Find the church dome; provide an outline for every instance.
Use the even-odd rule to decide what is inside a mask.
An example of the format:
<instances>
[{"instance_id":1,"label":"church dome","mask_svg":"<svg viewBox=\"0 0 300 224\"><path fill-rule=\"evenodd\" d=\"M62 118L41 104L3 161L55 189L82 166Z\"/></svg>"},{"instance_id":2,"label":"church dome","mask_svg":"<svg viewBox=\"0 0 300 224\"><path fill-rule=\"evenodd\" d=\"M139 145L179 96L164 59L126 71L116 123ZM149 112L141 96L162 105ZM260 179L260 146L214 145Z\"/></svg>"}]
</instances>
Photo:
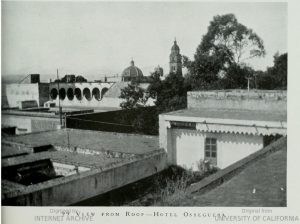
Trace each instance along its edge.
<instances>
[{"instance_id":1,"label":"church dome","mask_svg":"<svg viewBox=\"0 0 300 224\"><path fill-rule=\"evenodd\" d=\"M125 69L124 70L122 73L122 77L123 81L131 81L133 79L139 78L143 77L143 73L142 73L141 69L140 69L134 65L134 61L132 59L131 64L131 65Z\"/></svg>"}]
</instances>

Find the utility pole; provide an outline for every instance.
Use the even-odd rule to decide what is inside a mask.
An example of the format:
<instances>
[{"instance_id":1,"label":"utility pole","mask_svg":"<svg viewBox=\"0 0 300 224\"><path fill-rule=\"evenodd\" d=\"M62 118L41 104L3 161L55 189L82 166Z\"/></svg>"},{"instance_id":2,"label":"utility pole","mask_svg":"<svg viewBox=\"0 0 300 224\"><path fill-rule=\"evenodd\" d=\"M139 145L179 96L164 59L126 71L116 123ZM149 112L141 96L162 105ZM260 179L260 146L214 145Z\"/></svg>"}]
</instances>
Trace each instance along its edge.
<instances>
[{"instance_id":1,"label":"utility pole","mask_svg":"<svg viewBox=\"0 0 300 224\"><path fill-rule=\"evenodd\" d=\"M57 79L58 83L57 81L58 91L58 97L59 111L60 123L61 128L62 126L62 112L60 104L60 98L59 91L60 93L59 82L60 82L58 72L58 68L57 71Z\"/></svg>"},{"instance_id":2,"label":"utility pole","mask_svg":"<svg viewBox=\"0 0 300 224\"><path fill-rule=\"evenodd\" d=\"M245 78L248 80L247 88L248 90L248 94L250 90L250 81L251 77L250 77Z\"/></svg>"},{"instance_id":3,"label":"utility pole","mask_svg":"<svg viewBox=\"0 0 300 224\"><path fill-rule=\"evenodd\" d=\"M67 134L67 139L68 149L70 149L70 139L69 132L67 128L67 115L65 112L65 127Z\"/></svg>"}]
</instances>

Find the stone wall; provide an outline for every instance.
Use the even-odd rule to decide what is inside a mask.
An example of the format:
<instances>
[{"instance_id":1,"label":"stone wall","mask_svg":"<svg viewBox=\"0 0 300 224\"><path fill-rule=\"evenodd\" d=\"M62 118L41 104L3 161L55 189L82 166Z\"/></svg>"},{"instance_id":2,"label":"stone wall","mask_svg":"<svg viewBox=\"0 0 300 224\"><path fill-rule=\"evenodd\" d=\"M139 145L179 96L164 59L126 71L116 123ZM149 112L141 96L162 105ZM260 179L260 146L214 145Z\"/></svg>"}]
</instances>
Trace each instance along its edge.
<instances>
[{"instance_id":1,"label":"stone wall","mask_svg":"<svg viewBox=\"0 0 300 224\"><path fill-rule=\"evenodd\" d=\"M221 90L219 91L194 91L188 92L187 96L188 104L188 108L195 108L199 109L203 108L220 109L238 109L253 110L276 111L287 111L287 92L282 90L252 90L248 92L247 90Z\"/></svg>"}]
</instances>

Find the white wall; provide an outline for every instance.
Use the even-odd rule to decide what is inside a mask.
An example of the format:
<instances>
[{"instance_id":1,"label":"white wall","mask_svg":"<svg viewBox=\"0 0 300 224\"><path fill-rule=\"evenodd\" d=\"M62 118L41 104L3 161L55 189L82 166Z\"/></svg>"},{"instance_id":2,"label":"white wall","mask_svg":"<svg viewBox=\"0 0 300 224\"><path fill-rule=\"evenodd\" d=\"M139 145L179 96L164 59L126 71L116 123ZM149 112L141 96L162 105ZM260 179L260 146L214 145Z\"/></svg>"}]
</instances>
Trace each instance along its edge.
<instances>
[{"instance_id":1,"label":"white wall","mask_svg":"<svg viewBox=\"0 0 300 224\"><path fill-rule=\"evenodd\" d=\"M6 85L6 94L9 106L10 107L18 107L19 102L24 101L32 100L36 101L39 106L43 106L38 104L40 103L39 99L39 84L37 83L33 83L35 84L10 84Z\"/></svg>"},{"instance_id":2,"label":"white wall","mask_svg":"<svg viewBox=\"0 0 300 224\"><path fill-rule=\"evenodd\" d=\"M13 126L17 127L16 132L16 134L27 133L28 133L32 132L31 127L31 120L24 117L20 117L8 115L2 115L1 123L2 125Z\"/></svg>"},{"instance_id":3,"label":"white wall","mask_svg":"<svg viewBox=\"0 0 300 224\"><path fill-rule=\"evenodd\" d=\"M192 168L193 170L197 170L197 163L200 159L204 159L204 146L206 137L212 137L217 139L217 166L222 169L243 158L254 152L263 148L263 136L246 135L238 134L215 133L201 132L202 131L179 129L168 129L171 133L173 145L168 147L168 154L169 160L178 165L188 168Z\"/></svg>"},{"instance_id":4,"label":"white wall","mask_svg":"<svg viewBox=\"0 0 300 224\"><path fill-rule=\"evenodd\" d=\"M49 130L56 130L58 125L59 125L59 121L58 119L50 118L23 116L14 115L2 114L1 124L4 125L17 127L16 132L16 134L22 134L27 133L44 131Z\"/></svg>"}]
</instances>

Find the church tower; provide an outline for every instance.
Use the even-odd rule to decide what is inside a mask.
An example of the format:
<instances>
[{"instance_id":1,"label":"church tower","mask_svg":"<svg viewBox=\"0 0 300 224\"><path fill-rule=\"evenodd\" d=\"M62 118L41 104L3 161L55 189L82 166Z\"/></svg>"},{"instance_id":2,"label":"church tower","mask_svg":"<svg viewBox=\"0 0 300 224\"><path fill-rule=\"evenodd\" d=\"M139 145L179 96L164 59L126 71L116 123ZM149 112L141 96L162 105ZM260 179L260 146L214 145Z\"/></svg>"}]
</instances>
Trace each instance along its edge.
<instances>
[{"instance_id":1,"label":"church tower","mask_svg":"<svg viewBox=\"0 0 300 224\"><path fill-rule=\"evenodd\" d=\"M171 49L170 60L170 64L169 62L170 68L170 73L177 73L182 74L182 55L181 57L179 46L177 45L176 38L174 42L174 43Z\"/></svg>"}]
</instances>

